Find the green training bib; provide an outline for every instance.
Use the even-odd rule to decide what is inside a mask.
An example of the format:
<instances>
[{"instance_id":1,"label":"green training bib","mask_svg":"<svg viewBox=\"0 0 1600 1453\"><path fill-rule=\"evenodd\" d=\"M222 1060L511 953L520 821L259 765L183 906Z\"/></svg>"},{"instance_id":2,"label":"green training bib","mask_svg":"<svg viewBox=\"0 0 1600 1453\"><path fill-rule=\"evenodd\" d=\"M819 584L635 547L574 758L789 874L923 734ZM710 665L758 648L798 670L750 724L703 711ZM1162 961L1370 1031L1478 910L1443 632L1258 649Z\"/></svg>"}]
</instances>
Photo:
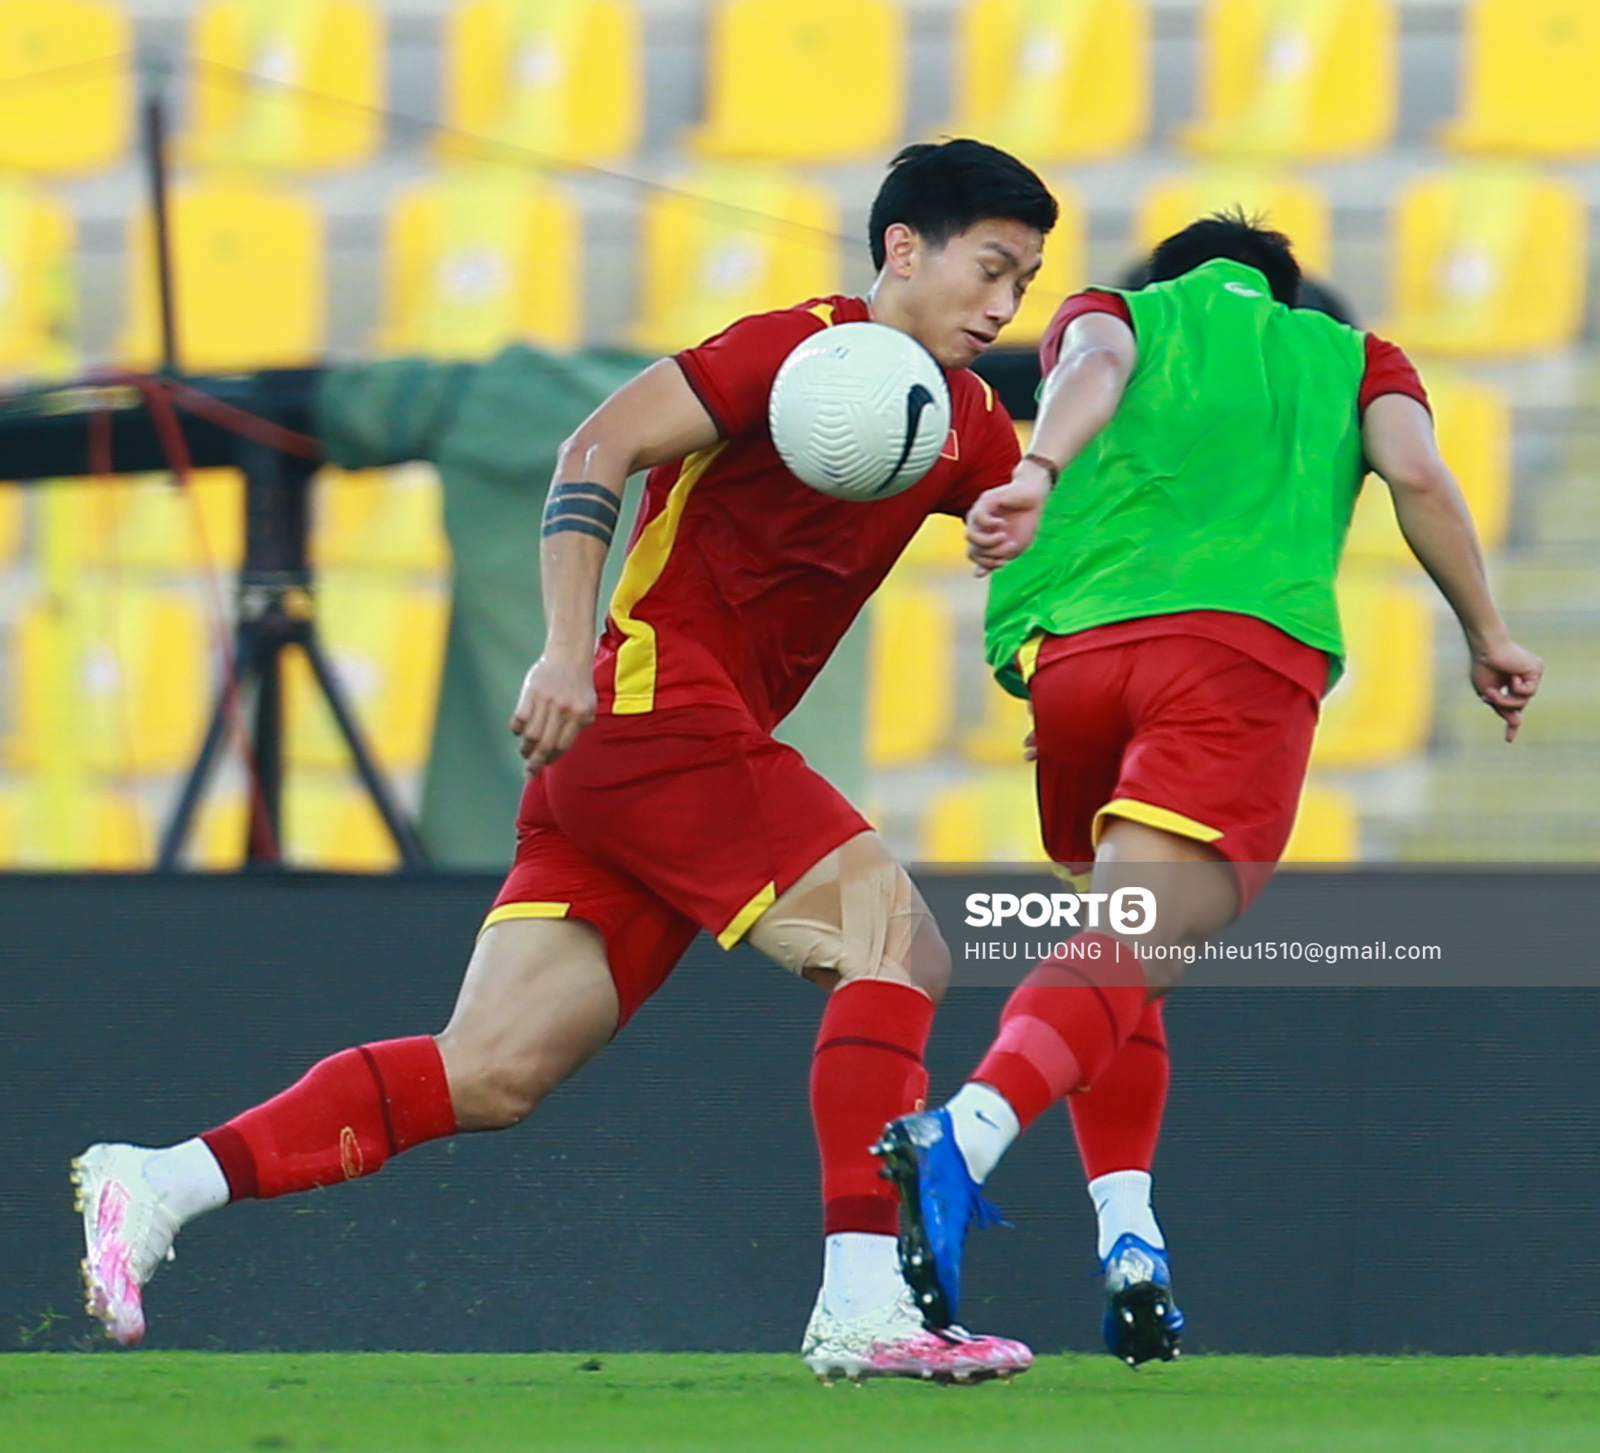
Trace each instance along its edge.
<instances>
[{"instance_id":1,"label":"green training bib","mask_svg":"<svg viewBox=\"0 0 1600 1453\"><path fill-rule=\"evenodd\" d=\"M1065 635L1113 622L1197 610L1233 612L1261 619L1331 656L1330 686L1342 669L1343 646L1334 587L1338 563L1364 472L1358 400L1365 364L1365 335L1322 314L1276 303L1261 272L1230 260L1215 260L1171 281L1120 294L1130 307L1139 356L1116 417L1063 473L1048 501L1034 545L992 577L986 623L986 656L1004 687L1018 696L1027 694L1015 662L1018 649L1037 633Z\"/></svg>"}]
</instances>

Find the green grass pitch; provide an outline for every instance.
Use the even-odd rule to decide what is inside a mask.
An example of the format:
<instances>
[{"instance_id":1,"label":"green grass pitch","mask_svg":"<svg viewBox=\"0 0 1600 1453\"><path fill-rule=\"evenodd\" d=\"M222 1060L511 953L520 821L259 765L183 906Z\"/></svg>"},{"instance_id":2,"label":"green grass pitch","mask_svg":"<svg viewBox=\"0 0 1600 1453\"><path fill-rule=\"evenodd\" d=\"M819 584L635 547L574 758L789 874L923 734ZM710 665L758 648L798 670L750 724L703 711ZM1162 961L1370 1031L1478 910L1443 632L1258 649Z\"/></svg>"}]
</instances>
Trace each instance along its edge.
<instances>
[{"instance_id":1,"label":"green grass pitch","mask_svg":"<svg viewBox=\"0 0 1600 1453\"><path fill-rule=\"evenodd\" d=\"M371 1453L605 1450L759 1450L763 1453L985 1453L1142 1450L1166 1453L1593 1453L1600 1448L1600 1359L1508 1358L1331 1359L1203 1357L1132 1372L1103 1357L1049 1357L1011 1384L946 1389L892 1380L821 1388L793 1357L750 1355L601 1355L225 1354L148 1353L92 1355L43 1353L0 1356L0 1448L45 1453L107 1449L122 1453L292 1453Z\"/></svg>"}]
</instances>

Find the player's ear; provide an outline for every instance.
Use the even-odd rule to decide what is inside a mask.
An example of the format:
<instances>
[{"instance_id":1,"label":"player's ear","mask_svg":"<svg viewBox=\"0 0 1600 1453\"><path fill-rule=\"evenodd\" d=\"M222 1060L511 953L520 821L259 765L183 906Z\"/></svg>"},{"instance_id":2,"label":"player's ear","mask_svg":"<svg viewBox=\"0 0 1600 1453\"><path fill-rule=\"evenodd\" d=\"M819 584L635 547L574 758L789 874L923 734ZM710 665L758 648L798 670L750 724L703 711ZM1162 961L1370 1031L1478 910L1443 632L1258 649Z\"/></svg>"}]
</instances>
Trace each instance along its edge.
<instances>
[{"instance_id":1,"label":"player's ear","mask_svg":"<svg viewBox=\"0 0 1600 1453\"><path fill-rule=\"evenodd\" d=\"M894 222L887 227L884 234L885 256L885 265L896 277L905 278L910 276L921 245L921 239L918 233L904 223Z\"/></svg>"}]
</instances>

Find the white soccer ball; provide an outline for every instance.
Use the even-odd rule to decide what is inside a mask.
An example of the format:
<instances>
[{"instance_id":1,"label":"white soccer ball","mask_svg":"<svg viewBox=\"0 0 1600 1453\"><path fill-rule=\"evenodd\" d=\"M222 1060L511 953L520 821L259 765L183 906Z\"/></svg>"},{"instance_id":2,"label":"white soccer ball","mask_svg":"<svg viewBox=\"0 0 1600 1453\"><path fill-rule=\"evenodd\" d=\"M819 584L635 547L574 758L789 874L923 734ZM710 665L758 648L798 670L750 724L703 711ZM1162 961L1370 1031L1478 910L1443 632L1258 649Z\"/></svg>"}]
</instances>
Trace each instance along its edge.
<instances>
[{"instance_id":1,"label":"white soccer ball","mask_svg":"<svg viewBox=\"0 0 1600 1453\"><path fill-rule=\"evenodd\" d=\"M796 346L779 369L769 399L769 428L774 443L787 468L805 483L826 494L847 500L870 501L894 496L918 482L937 460L952 424L949 391L938 363L918 341L898 329L868 321L826 327Z\"/></svg>"}]
</instances>

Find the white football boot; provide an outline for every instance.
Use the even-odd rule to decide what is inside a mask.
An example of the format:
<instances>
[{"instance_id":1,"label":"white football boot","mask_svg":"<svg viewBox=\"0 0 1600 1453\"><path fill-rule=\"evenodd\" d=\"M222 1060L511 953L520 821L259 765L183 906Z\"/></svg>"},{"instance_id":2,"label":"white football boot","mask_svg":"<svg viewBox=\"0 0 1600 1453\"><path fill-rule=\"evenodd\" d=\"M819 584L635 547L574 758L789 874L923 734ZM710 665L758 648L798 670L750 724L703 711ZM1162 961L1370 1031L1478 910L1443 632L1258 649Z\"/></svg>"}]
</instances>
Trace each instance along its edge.
<instances>
[{"instance_id":1,"label":"white football boot","mask_svg":"<svg viewBox=\"0 0 1600 1453\"><path fill-rule=\"evenodd\" d=\"M1026 1371L1033 1363L1033 1352L1018 1340L976 1335L956 1326L935 1330L927 1329L907 1287L895 1300L855 1318L839 1318L829 1311L820 1292L803 1340L801 1355L808 1368L826 1384L839 1376L855 1381L874 1376L900 1376L941 1382L972 1383Z\"/></svg>"},{"instance_id":2,"label":"white football boot","mask_svg":"<svg viewBox=\"0 0 1600 1453\"><path fill-rule=\"evenodd\" d=\"M174 1259L173 1241L182 1223L147 1183L143 1168L150 1149L122 1144L95 1144L71 1163L76 1207L83 1215L86 1252L82 1265L87 1311L103 1323L109 1338L128 1347L140 1341L145 1330L141 1291L161 1262Z\"/></svg>"}]
</instances>

